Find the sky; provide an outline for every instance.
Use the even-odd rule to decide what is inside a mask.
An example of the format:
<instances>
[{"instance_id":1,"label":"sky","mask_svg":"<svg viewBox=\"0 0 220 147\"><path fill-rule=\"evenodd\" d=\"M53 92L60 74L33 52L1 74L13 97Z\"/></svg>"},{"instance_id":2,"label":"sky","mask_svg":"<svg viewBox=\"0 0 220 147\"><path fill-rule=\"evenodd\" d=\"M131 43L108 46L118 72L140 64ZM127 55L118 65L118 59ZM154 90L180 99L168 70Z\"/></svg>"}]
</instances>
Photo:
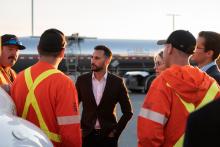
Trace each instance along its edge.
<instances>
[{"instance_id":1,"label":"sky","mask_svg":"<svg viewBox=\"0 0 220 147\"><path fill-rule=\"evenodd\" d=\"M66 35L70 35L78 32L80 36L115 39L165 39L173 30L173 20L170 14L175 14L175 30L180 29L189 30L196 38L199 31L213 31L220 32L220 12L218 0L34 0L34 35L37 36L41 35L46 29L53 28L60 29ZM10 33L19 36L31 36L31 0L0 0L0 34Z\"/></svg>"}]
</instances>

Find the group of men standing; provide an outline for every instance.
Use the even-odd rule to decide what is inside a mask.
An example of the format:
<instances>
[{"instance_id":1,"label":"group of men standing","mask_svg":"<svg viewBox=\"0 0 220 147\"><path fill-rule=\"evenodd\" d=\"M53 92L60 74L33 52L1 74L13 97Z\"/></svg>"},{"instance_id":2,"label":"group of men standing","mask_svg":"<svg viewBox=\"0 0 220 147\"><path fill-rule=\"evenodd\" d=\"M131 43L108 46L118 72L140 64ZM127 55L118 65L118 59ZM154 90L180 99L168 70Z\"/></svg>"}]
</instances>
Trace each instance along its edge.
<instances>
[{"instance_id":1,"label":"group of men standing","mask_svg":"<svg viewBox=\"0 0 220 147\"><path fill-rule=\"evenodd\" d=\"M91 59L91 72L77 77L76 88L71 79L57 69L59 64L63 58L66 44L65 36L62 32L56 29L47 29L41 36L37 48L39 55L39 61L34 65L21 72L16 76L11 68L17 60L19 50L25 48L15 35L4 35L1 37L2 51L0 58L0 77L2 85L6 84L15 103L17 108L17 115L30 121L40 127L52 142L54 146L79 147L117 147L119 137L126 125L133 115L132 109L127 90L121 78L107 71L112 58L112 53L110 49L102 44L95 47ZM189 114L205 105L220 96L220 92L218 83L220 82L220 74L215 61L219 55L220 49L220 34L213 32L201 32L197 40L194 37L189 31L182 30L178 30L171 33L169 37L164 42L165 48L163 52L164 62L167 68L165 71L154 80L147 94L139 114L137 127L139 147L169 147L173 146L178 147L183 145L184 135ZM191 147L192 143L190 134L192 130L189 125L186 132L185 143L185 147ZM115 109L117 103L119 103L123 114L118 122L116 118ZM193 54L192 58L197 64L199 68L194 67L189 64L189 57ZM83 107L80 127L80 120L79 103L82 102ZM205 73L206 71L210 76Z\"/></svg>"},{"instance_id":2,"label":"group of men standing","mask_svg":"<svg viewBox=\"0 0 220 147\"><path fill-rule=\"evenodd\" d=\"M59 64L63 58L66 44L65 36L62 32L56 29L49 29L42 34L37 48L39 55L39 62L19 73L16 78L8 82L11 96L15 103L17 110L17 115L33 123L43 130L55 147L63 146L64 147L92 147L116 147L118 143L118 138L133 114L127 90L121 78L108 72L107 68L111 61L112 53L110 49L105 46L101 45L95 47L91 60L91 73L83 75L78 78L75 86L70 78L57 69ZM13 66L17 59L19 47L25 48L21 44L16 36L14 36L9 38L9 44L5 44L3 39L2 42L2 49L12 47L16 49L12 59L12 54L6 57L7 59L14 63L6 66L1 64L3 69L7 68L11 70L11 66ZM115 108L117 103L119 103L123 114L118 122L117 122ZM81 123L81 128L80 125L80 120L79 103L82 102L83 109ZM12 44L12 40L15 40Z\"/></svg>"}]
</instances>

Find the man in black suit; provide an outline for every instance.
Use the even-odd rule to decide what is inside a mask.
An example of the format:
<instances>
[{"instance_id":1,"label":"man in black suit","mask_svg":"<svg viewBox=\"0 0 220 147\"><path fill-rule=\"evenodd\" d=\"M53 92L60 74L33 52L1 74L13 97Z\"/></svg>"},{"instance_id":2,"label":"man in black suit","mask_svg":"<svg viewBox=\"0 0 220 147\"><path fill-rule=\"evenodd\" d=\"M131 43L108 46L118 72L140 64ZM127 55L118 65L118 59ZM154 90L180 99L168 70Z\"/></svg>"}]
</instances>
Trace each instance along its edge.
<instances>
[{"instance_id":1,"label":"man in black suit","mask_svg":"<svg viewBox=\"0 0 220 147\"><path fill-rule=\"evenodd\" d=\"M220 139L219 141L220 135L220 116L219 118L220 110L220 99L218 99L208 104L199 110L192 113L189 117L186 130L184 143L184 147L220 147Z\"/></svg>"},{"instance_id":2,"label":"man in black suit","mask_svg":"<svg viewBox=\"0 0 220 147\"><path fill-rule=\"evenodd\" d=\"M195 50L195 52L191 58L191 60L195 62L201 70L205 72L210 76L213 77L220 85L220 73L218 67L216 63L216 59L218 58L220 51L220 34L215 32L209 31L201 31L198 36L197 41L197 46Z\"/></svg>"},{"instance_id":3,"label":"man in black suit","mask_svg":"<svg viewBox=\"0 0 220 147\"><path fill-rule=\"evenodd\" d=\"M108 47L102 45L94 47L94 51L91 60L91 66L92 72L79 76L76 83L76 86L78 93L79 102L82 102L83 110L82 112L81 125L83 137L83 147L117 147L118 138L128 122L131 118L133 114L127 91L122 79L119 77L108 72L107 68L111 61L112 53ZM116 117L115 110L117 102L119 103L123 114L119 121L117 123Z\"/></svg>"}]
</instances>

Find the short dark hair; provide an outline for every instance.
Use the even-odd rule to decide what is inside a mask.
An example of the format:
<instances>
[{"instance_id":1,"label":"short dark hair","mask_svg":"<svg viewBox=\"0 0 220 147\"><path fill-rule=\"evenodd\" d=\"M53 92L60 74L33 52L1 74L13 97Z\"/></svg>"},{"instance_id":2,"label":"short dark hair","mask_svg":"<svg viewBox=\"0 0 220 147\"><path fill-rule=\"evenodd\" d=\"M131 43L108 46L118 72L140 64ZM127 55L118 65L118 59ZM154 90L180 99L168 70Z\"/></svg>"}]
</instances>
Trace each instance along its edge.
<instances>
[{"instance_id":1,"label":"short dark hair","mask_svg":"<svg viewBox=\"0 0 220 147\"><path fill-rule=\"evenodd\" d=\"M203 37L205 40L205 45L204 43L205 49L204 49L207 53L207 51L212 50L213 52L212 60L213 58L213 60L217 59L220 53L220 34L216 32L210 31L202 31L199 33L199 37Z\"/></svg>"},{"instance_id":2,"label":"short dark hair","mask_svg":"<svg viewBox=\"0 0 220 147\"><path fill-rule=\"evenodd\" d=\"M103 50L106 57L111 58L112 58L112 54L111 50L107 47L103 45L98 45L96 46L95 46L94 50Z\"/></svg>"},{"instance_id":3,"label":"short dark hair","mask_svg":"<svg viewBox=\"0 0 220 147\"><path fill-rule=\"evenodd\" d=\"M163 50L161 51L154 56L154 63L159 56L162 60L163 59Z\"/></svg>"},{"instance_id":4,"label":"short dark hair","mask_svg":"<svg viewBox=\"0 0 220 147\"><path fill-rule=\"evenodd\" d=\"M60 31L56 29L49 29L47 30L41 35L40 40L38 46L38 48L40 55L54 56L58 56L60 52L64 49L66 44L66 40L64 34Z\"/></svg>"}]
</instances>

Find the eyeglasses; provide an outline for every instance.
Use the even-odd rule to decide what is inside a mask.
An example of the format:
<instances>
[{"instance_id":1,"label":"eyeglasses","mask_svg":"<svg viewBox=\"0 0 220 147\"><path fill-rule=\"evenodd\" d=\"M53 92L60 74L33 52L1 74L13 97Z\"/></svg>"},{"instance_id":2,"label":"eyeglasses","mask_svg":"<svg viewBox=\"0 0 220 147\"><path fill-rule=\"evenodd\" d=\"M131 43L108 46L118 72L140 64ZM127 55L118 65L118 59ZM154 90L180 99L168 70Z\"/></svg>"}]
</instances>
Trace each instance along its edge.
<instances>
[{"instance_id":1,"label":"eyeglasses","mask_svg":"<svg viewBox=\"0 0 220 147\"><path fill-rule=\"evenodd\" d=\"M200 48L196 47L194 51L194 53L201 53L205 52L205 48Z\"/></svg>"},{"instance_id":2,"label":"eyeglasses","mask_svg":"<svg viewBox=\"0 0 220 147\"><path fill-rule=\"evenodd\" d=\"M203 50L206 48L201 48L197 47L194 49Z\"/></svg>"}]
</instances>

